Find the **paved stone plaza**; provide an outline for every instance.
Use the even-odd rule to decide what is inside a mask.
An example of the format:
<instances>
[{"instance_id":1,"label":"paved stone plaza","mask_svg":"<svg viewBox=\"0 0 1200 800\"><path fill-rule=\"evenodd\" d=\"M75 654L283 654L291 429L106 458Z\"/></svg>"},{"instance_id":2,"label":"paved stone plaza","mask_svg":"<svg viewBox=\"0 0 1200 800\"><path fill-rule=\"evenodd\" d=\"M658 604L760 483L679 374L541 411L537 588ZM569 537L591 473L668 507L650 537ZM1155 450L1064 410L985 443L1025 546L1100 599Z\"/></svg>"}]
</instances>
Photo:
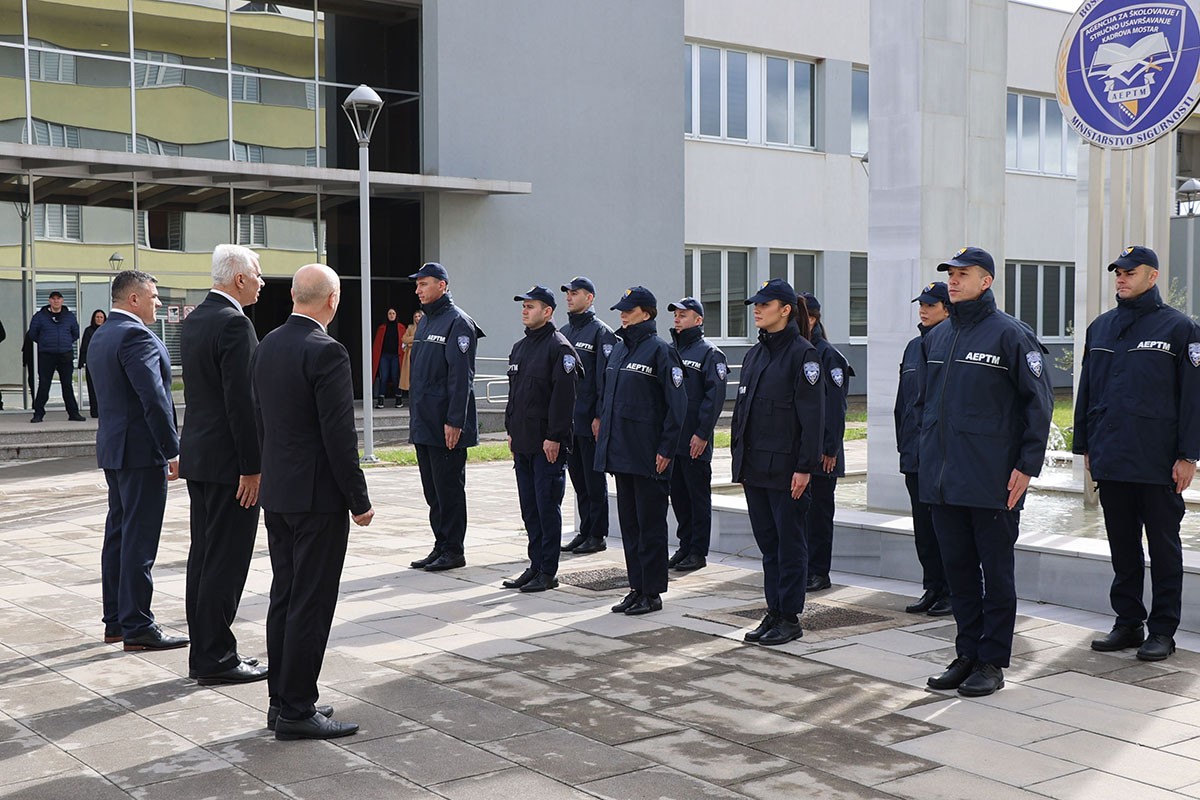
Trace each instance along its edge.
<instances>
[{"instance_id":1,"label":"paved stone plaza","mask_svg":"<svg viewBox=\"0 0 1200 800\"><path fill-rule=\"evenodd\" d=\"M608 613L623 589L563 588L529 596L499 588L500 580L523 569L524 545L509 464L472 465L467 476L471 513L466 569L437 575L409 570L406 563L430 549L416 468L373 468L368 477L378 515L369 530L354 529L322 682L322 700L363 728L357 736L330 742L278 742L265 730L266 684L206 690L186 679L186 651L135 654L101 643L99 553L105 506L102 476L87 458L0 466L0 796L26 798L389 798L798 798L1071 798L1139 800L1200 794L1200 640L1181 635L1182 650L1165 664L1140 664L1131 654L1095 654L1086 645L1107 618L1060 608L1022 604L1013 666L1001 693L978 701L926 690L923 682L952 658L953 622L903 614L915 586L835 573L835 589L811 596L804 640L771 650L740 642L762 605L755 560L715 556L707 569L672 580L664 612L637 619ZM188 537L186 488L172 484L156 575L155 611L165 627L184 632L183 591ZM262 656L270 570L262 530L237 629L244 654ZM561 575L621 566L620 545L599 556L565 556Z\"/></svg>"}]
</instances>

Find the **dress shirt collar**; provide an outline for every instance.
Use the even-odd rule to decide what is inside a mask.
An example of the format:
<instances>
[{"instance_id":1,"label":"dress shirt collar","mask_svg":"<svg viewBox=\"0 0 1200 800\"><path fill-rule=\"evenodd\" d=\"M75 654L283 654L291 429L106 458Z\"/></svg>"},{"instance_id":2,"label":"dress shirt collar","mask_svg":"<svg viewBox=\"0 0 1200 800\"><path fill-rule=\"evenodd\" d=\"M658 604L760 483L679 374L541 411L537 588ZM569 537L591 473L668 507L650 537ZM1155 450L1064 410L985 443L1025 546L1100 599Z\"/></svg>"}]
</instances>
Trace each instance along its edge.
<instances>
[{"instance_id":1,"label":"dress shirt collar","mask_svg":"<svg viewBox=\"0 0 1200 800\"><path fill-rule=\"evenodd\" d=\"M318 325L322 332L327 333L326 326L319 321L312 317L298 312L292 312L292 316L302 317L302 318L310 320Z\"/></svg>"},{"instance_id":2,"label":"dress shirt collar","mask_svg":"<svg viewBox=\"0 0 1200 800\"><path fill-rule=\"evenodd\" d=\"M244 314L243 306L234 297L223 291L214 287L210 289L210 293L218 295L229 301L235 309Z\"/></svg>"},{"instance_id":3,"label":"dress shirt collar","mask_svg":"<svg viewBox=\"0 0 1200 800\"><path fill-rule=\"evenodd\" d=\"M123 309L113 308L110 311L110 316L113 314L122 314L127 316L144 326L145 324L142 319L132 312Z\"/></svg>"}]
</instances>

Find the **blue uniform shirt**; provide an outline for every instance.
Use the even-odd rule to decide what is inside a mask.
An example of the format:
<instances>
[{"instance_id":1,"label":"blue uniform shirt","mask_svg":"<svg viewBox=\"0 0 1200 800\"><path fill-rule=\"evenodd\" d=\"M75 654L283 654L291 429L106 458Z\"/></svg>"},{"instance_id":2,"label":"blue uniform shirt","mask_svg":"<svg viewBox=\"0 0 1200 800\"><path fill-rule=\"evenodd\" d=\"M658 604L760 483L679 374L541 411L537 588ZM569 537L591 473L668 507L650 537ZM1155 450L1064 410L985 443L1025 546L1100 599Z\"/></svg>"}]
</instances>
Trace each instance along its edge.
<instances>
[{"instance_id":1,"label":"blue uniform shirt","mask_svg":"<svg viewBox=\"0 0 1200 800\"><path fill-rule=\"evenodd\" d=\"M597 384L606 360L617 340L613 330L603 321L596 317L594 310L590 309L584 312L568 314L568 323L561 331L575 350L583 369L581 378L578 385L574 413L574 435L591 437L592 422L597 416L596 408L598 399Z\"/></svg>"},{"instance_id":2,"label":"blue uniform shirt","mask_svg":"<svg viewBox=\"0 0 1200 800\"><path fill-rule=\"evenodd\" d=\"M454 304L450 294L446 293L435 302L422 306L425 315L418 327L411 351L411 389L409 441L414 444L445 447L445 425L463 429L456 450L478 444L478 429L475 397L473 388L477 339L484 335L471 318Z\"/></svg>"},{"instance_id":3,"label":"blue uniform shirt","mask_svg":"<svg viewBox=\"0 0 1200 800\"><path fill-rule=\"evenodd\" d=\"M815 474L820 476L841 477L845 475L844 441L846 413L850 379L855 374L843 354L825 338L822 325L818 324L811 333L811 342L817 350L823 373L825 394L822 452L824 456L836 457L837 461L833 472L826 473L818 466Z\"/></svg>"},{"instance_id":4,"label":"blue uniform shirt","mask_svg":"<svg viewBox=\"0 0 1200 800\"><path fill-rule=\"evenodd\" d=\"M1029 476L1040 475L1054 403L1044 348L1025 324L997 309L993 293L989 288L978 299L951 304L949 322L938 325L924 337L918 375L920 390L915 407L920 424L919 468L920 500L926 503L1001 510L1007 509L1008 483L1014 468Z\"/></svg>"},{"instance_id":5,"label":"blue uniform shirt","mask_svg":"<svg viewBox=\"0 0 1200 800\"><path fill-rule=\"evenodd\" d=\"M1117 307L1097 317L1088 327L1075 410L1073 452L1089 456L1092 479L1154 484L1175 485L1171 473L1175 460L1200 458L1200 327L1184 314L1164 304L1156 286L1135 299L1119 300Z\"/></svg>"},{"instance_id":6,"label":"blue uniform shirt","mask_svg":"<svg viewBox=\"0 0 1200 800\"><path fill-rule=\"evenodd\" d=\"M669 480L671 467L660 474L656 472L656 456L675 459L688 400L683 385L683 368L675 351L657 335L654 320L647 320L617 331L618 339L599 382L598 416L600 423L594 467L597 471Z\"/></svg>"},{"instance_id":7,"label":"blue uniform shirt","mask_svg":"<svg viewBox=\"0 0 1200 800\"><path fill-rule=\"evenodd\" d=\"M690 457L690 446L692 435L697 436L709 444L698 460L711 461L713 449L713 432L725 400L728 370L725 354L704 336L703 327L699 326L680 332L672 331L673 345L683 365L684 385L687 396L687 408L677 450L677 457Z\"/></svg>"}]
</instances>

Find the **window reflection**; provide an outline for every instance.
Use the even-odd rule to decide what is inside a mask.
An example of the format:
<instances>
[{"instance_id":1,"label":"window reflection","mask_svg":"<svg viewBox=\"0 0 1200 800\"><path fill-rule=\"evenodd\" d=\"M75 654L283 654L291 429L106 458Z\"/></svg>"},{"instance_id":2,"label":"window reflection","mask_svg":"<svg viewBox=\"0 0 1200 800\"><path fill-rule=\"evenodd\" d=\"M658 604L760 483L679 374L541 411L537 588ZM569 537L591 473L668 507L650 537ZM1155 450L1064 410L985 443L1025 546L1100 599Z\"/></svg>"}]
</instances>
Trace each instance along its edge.
<instances>
[{"instance_id":1,"label":"window reflection","mask_svg":"<svg viewBox=\"0 0 1200 800\"><path fill-rule=\"evenodd\" d=\"M176 54L184 65L223 68L227 66L226 41L226 20L225 3L214 0L197 0L190 2L183 0L132 0L133 16L134 48L141 51Z\"/></svg>"},{"instance_id":2,"label":"window reflection","mask_svg":"<svg viewBox=\"0 0 1200 800\"><path fill-rule=\"evenodd\" d=\"M159 67L159 76L166 82L147 84L136 89L138 139L136 143L137 151L157 155L177 155L217 159L229 159L227 92L228 86L226 73L172 66L168 68Z\"/></svg>"},{"instance_id":3,"label":"window reflection","mask_svg":"<svg viewBox=\"0 0 1200 800\"><path fill-rule=\"evenodd\" d=\"M129 55L129 24L127 7L123 4L104 7L78 2L58 2L54 0L31 0L27 6L30 39L38 39L55 48L98 54Z\"/></svg>"},{"instance_id":4,"label":"window reflection","mask_svg":"<svg viewBox=\"0 0 1200 800\"><path fill-rule=\"evenodd\" d=\"M128 61L93 58L49 49L30 47L29 54L30 94L32 102L33 129L22 131L22 141L36 144L127 152L131 126Z\"/></svg>"},{"instance_id":5,"label":"window reflection","mask_svg":"<svg viewBox=\"0 0 1200 800\"><path fill-rule=\"evenodd\" d=\"M233 134L233 160L254 163L274 163L301 166L317 166L316 132L317 120L317 92L316 83L254 78L254 102L246 101L238 102L238 76L234 75Z\"/></svg>"}]
</instances>

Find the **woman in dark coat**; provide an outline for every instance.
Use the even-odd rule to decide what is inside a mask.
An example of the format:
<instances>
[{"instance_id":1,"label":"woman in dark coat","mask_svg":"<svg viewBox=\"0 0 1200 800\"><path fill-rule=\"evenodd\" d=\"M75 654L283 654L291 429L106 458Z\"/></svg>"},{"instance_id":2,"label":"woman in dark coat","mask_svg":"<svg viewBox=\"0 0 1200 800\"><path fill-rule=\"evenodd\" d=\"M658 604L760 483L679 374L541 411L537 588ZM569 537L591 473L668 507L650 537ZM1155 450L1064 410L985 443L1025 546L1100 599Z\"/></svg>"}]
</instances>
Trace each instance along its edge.
<instances>
[{"instance_id":1,"label":"woman in dark coat","mask_svg":"<svg viewBox=\"0 0 1200 800\"><path fill-rule=\"evenodd\" d=\"M80 369L84 370L90 414L92 418L98 418L97 402L90 373L86 366L87 351L92 337L96 331L107 319L106 312L100 309L96 309L91 316L91 322L82 335L80 343L78 364Z\"/></svg>"}]
</instances>

